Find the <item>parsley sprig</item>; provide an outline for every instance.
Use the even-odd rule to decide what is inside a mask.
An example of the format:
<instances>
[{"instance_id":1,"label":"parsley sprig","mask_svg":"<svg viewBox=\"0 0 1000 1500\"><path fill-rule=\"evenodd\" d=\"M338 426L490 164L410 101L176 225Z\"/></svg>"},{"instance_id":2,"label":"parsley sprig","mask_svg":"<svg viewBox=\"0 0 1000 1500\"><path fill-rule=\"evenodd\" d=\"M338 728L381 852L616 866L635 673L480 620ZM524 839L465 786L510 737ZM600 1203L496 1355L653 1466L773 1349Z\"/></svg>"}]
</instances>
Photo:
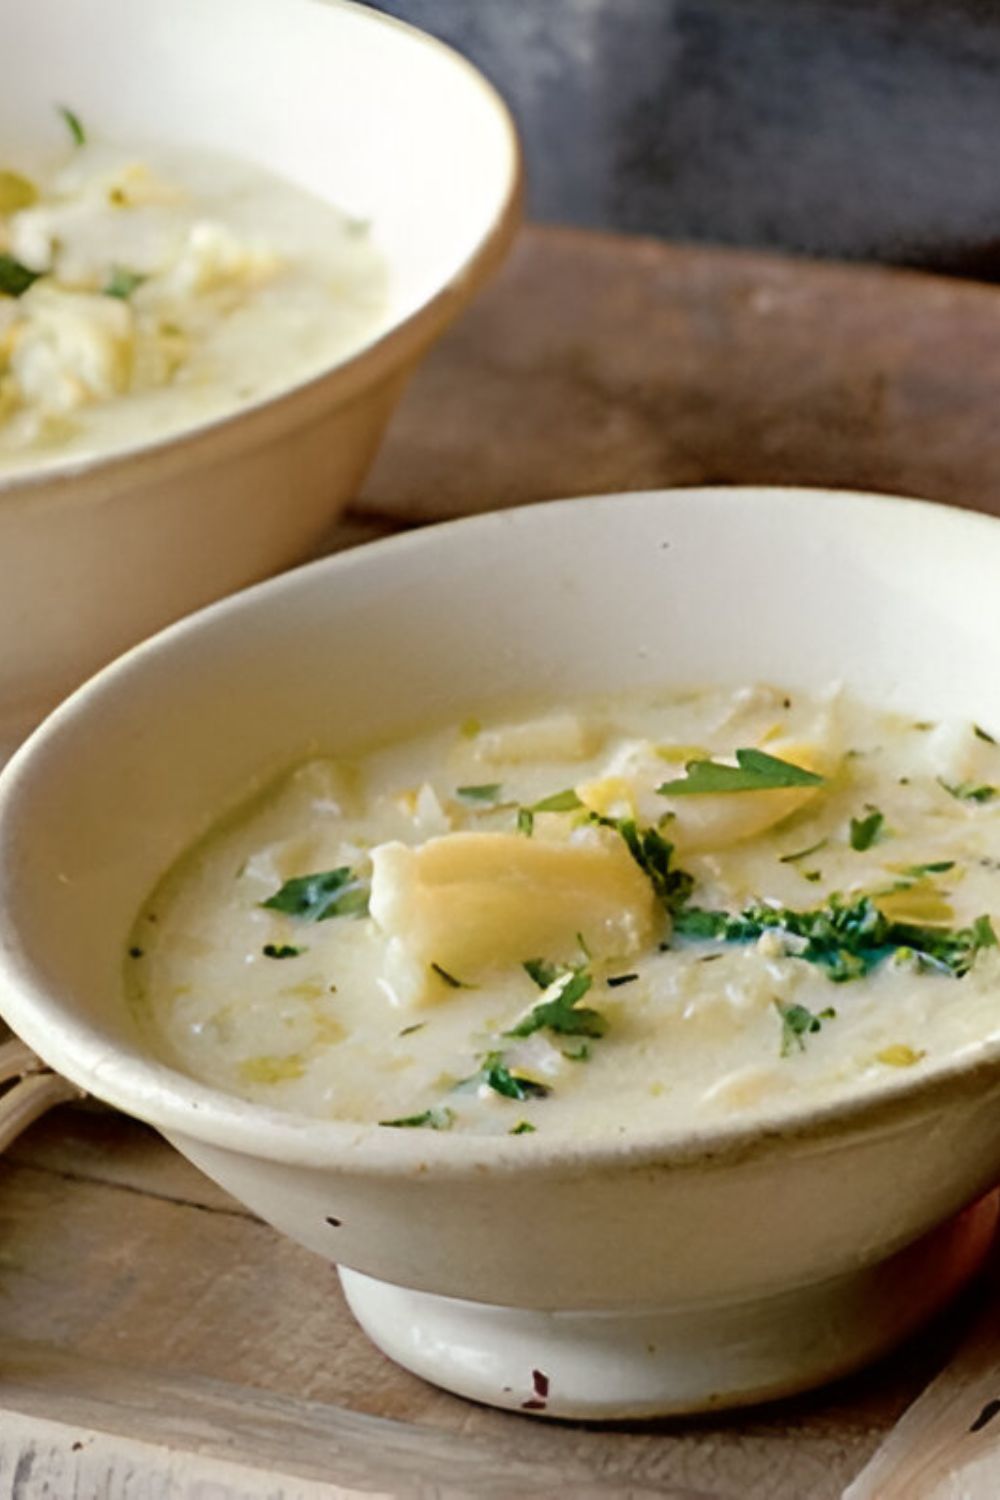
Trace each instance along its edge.
<instances>
[{"instance_id":1,"label":"parsley sprig","mask_svg":"<svg viewBox=\"0 0 1000 1500\"><path fill-rule=\"evenodd\" d=\"M686 777L662 783L657 789L658 794L667 796L713 794L823 785L824 779L821 775L753 748L740 748L735 751L736 766L704 759L694 759L686 762Z\"/></svg>"},{"instance_id":2,"label":"parsley sprig","mask_svg":"<svg viewBox=\"0 0 1000 1500\"><path fill-rule=\"evenodd\" d=\"M805 1051L805 1036L821 1031L823 1022L836 1018L836 1011L830 1006L817 1013L798 1003L784 1005L776 999L774 1003L781 1021L780 1055L787 1058L796 1047L801 1051Z\"/></svg>"},{"instance_id":3,"label":"parsley sprig","mask_svg":"<svg viewBox=\"0 0 1000 1500\"><path fill-rule=\"evenodd\" d=\"M567 969L557 973L546 986L543 999L533 1006L529 1012L505 1034L512 1038L525 1038L544 1028L561 1035L573 1035L597 1038L604 1036L608 1026L606 1018L598 1011L578 1004L592 988L593 978L583 969ZM539 973L550 973L550 967L540 960L529 960L523 965L534 980Z\"/></svg>"},{"instance_id":4,"label":"parsley sprig","mask_svg":"<svg viewBox=\"0 0 1000 1500\"><path fill-rule=\"evenodd\" d=\"M859 979L900 950L906 950L921 964L960 979L968 973L981 949L998 945L988 916L980 916L968 928L954 929L918 925L888 919L869 896L863 896L848 904L834 894L823 908L801 911L753 903L737 915L689 906L674 915L674 933L690 939L742 943L756 941L766 931L777 931L792 939L792 955L820 966L834 983Z\"/></svg>"},{"instance_id":5,"label":"parsley sprig","mask_svg":"<svg viewBox=\"0 0 1000 1500\"><path fill-rule=\"evenodd\" d=\"M307 922L316 922L339 916L363 916L367 914L370 891L368 884L360 880L347 865L332 870L294 877L286 881L275 894L260 904L265 908L279 911Z\"/></svg>"}]
</instances>

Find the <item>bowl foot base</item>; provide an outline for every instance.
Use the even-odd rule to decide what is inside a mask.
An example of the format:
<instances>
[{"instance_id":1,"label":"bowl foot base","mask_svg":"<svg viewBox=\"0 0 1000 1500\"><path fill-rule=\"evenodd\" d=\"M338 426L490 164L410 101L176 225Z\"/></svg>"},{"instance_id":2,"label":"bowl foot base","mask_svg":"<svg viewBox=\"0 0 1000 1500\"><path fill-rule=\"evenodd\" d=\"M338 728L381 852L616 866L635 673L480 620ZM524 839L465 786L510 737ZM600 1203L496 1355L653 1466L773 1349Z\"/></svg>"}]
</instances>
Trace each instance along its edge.
<instances>
[{"instance_id":1,"label":"bowl foot base","mask_svg":"<svg viewBox=\"0 0 1000 1500\"><path fill-rule=\"evenodd\" d=\"M994 1236L998 1196L993 1194L881 1263L819 1283L748 1301L623 1310L545 1311L495 1306L405 1289L344 1268L340 1273L348 1303L366 1333L384 1353L410 1371L450 1391L500 1408L553 1417L605 1421L720 1409L797 1392L833 1379L882 1355L945 1305L977 1270Z\"/></svg>"}]
</instances>

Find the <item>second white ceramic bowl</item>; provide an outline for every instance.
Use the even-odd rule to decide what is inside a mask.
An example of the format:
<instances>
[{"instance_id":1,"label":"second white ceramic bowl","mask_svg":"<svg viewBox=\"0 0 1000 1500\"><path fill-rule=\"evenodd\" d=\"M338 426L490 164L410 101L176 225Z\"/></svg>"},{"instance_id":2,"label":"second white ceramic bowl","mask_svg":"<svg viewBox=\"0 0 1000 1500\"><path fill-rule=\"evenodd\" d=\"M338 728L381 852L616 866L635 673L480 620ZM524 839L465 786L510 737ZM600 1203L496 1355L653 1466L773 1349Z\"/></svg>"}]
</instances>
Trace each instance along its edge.
<instances>
[{"instance_id":1,"label":"second white ceramic bowl","mask_svg":"<svg viewBox=\"0 0 1000 1500\"><path fill-rule=\"evenodd\" d=\"M521 182L519 148L509 114L492 87L462 58L428 36L345 0L103 0L33 0L29 6L0 1L6 43L0 51L0 139L59 147L67 132L54 104L70 102L94 133L117 142L204 146L253 160L367 220L390 273L389 305L370 342L354 356L270 400L145 446L74 464L52 460L36 471L0 478L0 750L94 668L161 625L223 594L302 559L361 482L394 404L416 362L498 263L518 224Z\"/></svg>"},{"instance_id":2,"label":"second white ceramic bowl","mask_svg":"<svg viewBox=\"0 0 1000 1500\"><path fill-rule=\"evenodd\" d=\"M838 678L884 707L1000 723L1000 522L917 502L794 490L705 490L590 499L513 511L428 530L313 565L216 606L129 653L61 707L0 776L0 1010L32 1048L84 1089L156 1126L193 1161L274 1226L341 1265L350 1301L375 1339L410 1368L481 1400L547 1414L610 1417L728 1404L792 1390L838 1373L886 1348L950 1294L980 1258L994 1222L991 1204L953 1219L1000 1175L1000 1043L995 1039L821 1109L802 1108L674 1134L650 1130L597 1141L397 1131L288 1116L209 1090L151 1057L123 1000L123 952L136 910L165 868L248 788L322 744L334 753L493 706L641 688L766 680L812 689Z\"/></svg>"}]
</instances>

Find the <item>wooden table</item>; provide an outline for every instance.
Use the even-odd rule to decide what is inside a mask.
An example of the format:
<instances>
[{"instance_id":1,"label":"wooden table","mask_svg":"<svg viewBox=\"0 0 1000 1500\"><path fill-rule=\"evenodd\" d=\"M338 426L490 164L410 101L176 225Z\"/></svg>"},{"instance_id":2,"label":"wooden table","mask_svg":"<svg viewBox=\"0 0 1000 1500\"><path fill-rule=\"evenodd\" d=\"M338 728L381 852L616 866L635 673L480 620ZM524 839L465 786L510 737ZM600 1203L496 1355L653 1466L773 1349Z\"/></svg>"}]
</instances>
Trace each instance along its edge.
<instances>
[{"instance_id":1,"label":"wooden table","mask_svg":"<svg viewBox=\"0 0 1000 1500\"><path fill-rule=\"evenodd\" d=\"M280 1238L197 1173L147 1129L92 1106L67 1106L34 1127L0 1164L0 1498L289 1500L362 1493L455 1497L670 1495L728 1500L835 1500L942 1360L975 1308L975 1294L941 1326L877 1369L813 1396L730 1418L597 1430L507 1416L454 1399L393 1367L366 1342L346 1313L332 1267ZM1000 511L1000 292L903 273L824 266L557 230L531 230L495 286L428 361L406 397L362 497L328 541L335 548L448 516L558 495L666 485L741 481L821 484L903 491Z\"/></svg>"}]
</instances>

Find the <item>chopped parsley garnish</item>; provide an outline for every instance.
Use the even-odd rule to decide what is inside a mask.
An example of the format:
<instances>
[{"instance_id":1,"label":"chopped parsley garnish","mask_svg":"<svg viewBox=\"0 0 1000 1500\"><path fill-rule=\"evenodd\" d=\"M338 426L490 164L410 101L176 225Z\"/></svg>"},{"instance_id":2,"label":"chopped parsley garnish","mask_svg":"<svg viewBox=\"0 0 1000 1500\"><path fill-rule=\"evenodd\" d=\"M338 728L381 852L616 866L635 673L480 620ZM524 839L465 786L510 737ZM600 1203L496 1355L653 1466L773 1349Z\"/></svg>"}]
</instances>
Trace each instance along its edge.
<instances>
[{"instance_id":1,"label":"chopped parsley garnish","mask_svg":"<svg viewBox=\"0 0 1000 1500\"><path fill-rule=\"evenodd\" d=\"M456 796L466 802L494 804L499 801L502 793L502 783L491 783L489 784L468 785L456 787Z\"/></svg>"},{"instance_id":2,"label":"chopped parsley garnish","mask_svg":"<svg viewBox=\"0 0 1000 1500\"><path fill-rule=\"evenodd\" d=\"M401 1038L417 1033L425 1027L426 1022L418 1022L406 1026L399 1031L397 1035Z\"/></svg>"},{"instance_id":3,"label":"chopped parsley garnish","mask_svg":"<svg viewBox=\"0 0 1000 1500\"><path fill-rule=\"evenodd\" d=\"M867 850L880 839L884 823L884 815L879 809L869 806L864 817L850 819L849 839L852 850L861 852Z\"/></svg>"},{"instance_id":4,"label":"chopped parsley garnish","mask_svg":"<svg viewBox=\"0 0 1000 1500\"><path fill-rule=\"evenodd\" d=\"M474 989L477 987L464 982L445 970L442 966L435 962L431 962L430 967L450 988L457 989Z\"/></svg>"},{"instance_id":5,"label":"chopped parsley garnish","mask_svg":"<svg viewBox=\"0 0 1000 1500\"><path fill-rule=\"evenodd\" d=\"M779 857L779 862L786 863L795 863L817 852L826 847L829 841L828 838L823 838L816 843L803 849L792 852Z\"/></svg>"},{"instance_id":6,"label":"chopped parsley garnish","mask_svg":"<svg viewBox=\"0 0 1000 1500\"><path fill-rule=\"evenodd\" d=\"M551 1092L547 1086L525 1076L511 1072L501 1052L491 1052L485 1056L479 1075L475 1075L475 1079L484 1083L491 1089L502 1096L522 1101L529 1098L544 1098Z\"/></svg>"},{"instance_id":7,"label":"chopped parsley garnish","mask_svg":"<svg viewBox=\"0 0 1000 1500\"><path fill-rule=\"evenodd\" d=\"M527 1120L522 1120L512 1127L508 1133L512 1135L520 1135L528 1133L536 1133L537 1127Z\"/></svg>"},{"instance_id":8,"label":"chopped parsley garnish","mask_svg":"<svg viewBox=\"0 0 1000 1500\"><path fill-rule=\"evenodd\" d=\"M286 881L275 894L260 904L265 908L277 910L304 921L315 922L338 916L365 916L368 910L369 888L367 884L359 880L348 865L331 870L292 878Z\"/></svg>"},{"instance_id":9,"label":"chopped parsley garnish","mask_svg":"<svg viewBox=\"0 0 1000 1500\"><path fill-rule=\"evenodd\" d=\"M426 1128L434 1130L450 1130L455 1120L454 1112L446 1106L428 1108L422 1113L390 1120L382 1120L378 1122L380 1126L396 1128Z\"/></svg>"},{"instance_id":10,"label":"chopped parsley garnish","mask_svg":"<svg viewBox=\"0 0 1000 1500\"><path fill-rule=\"evenodd\" d=\"M112 270L102 290L104 295L122 300L126 300L147 278L142 274L123 267L116 266Z\"/></svg>"},{"instance_id":11,"label":"chopped parsley garnish","mask_svg":"<svg viewBox=\"0 0 1000 1500\"><path fill-rule=\"evenodd\" d=\"M8 254L0 252L0 295L16 298L21 296L39 277L41 273L35 272Z\"/></svg>"},{"instance_id":12,"label":"chopped parsley garnish","mask_svg":"<svg viewBox=\"0 0 1000 1500\"><path fill-rule=\"evenodd\" d=\"M540 989L545 990L557 980L563 971L560 966L553 964L541 959L531 959L524 961L522 966L531 978Z\"/></svg>"},{"instance_id":13,"label":"chopped parsley garnish","mask_svg":"<svg viewBox=\"0 0 1000 1500\"><path fill-rule=\"evenodd\" d=\"M978 784L971 782L950 783L938 777L939 783L945 791L958 800L983 804L994 800L1000 793L1000 788L987 784Z\"/></svg>"},{"instance_id":14,"label":"chopped parsley garnish","mask_svg":"<svg viewBox=\"0 0 1000 1500\"><path fill-rule=\"evenodd\" d=\"M616 988L637 981L639 977L638 973L633 972L610 976L606 977L606 983L609 988Z\"/></svg>"},{"instance_id":15,"label":"chopped parsley garnish","mask_svg":"<svg viewBox=\"0 0 1000 1500\"><path fill-rule=\"evenodd\" d=\"M562 1049L562 1054L568 1061L581 1062L589 1061L591 1056L591 1047L589 1041L583 1039L574 1045Z\"/></svg>"},{"instance_id":16,"label":"chopped parsley garnish","mask_svg":"<svg viewBox=\"0 0 1000 1500\"><path fill-rule=\"evenodd\" d=\"M527 837L531 837L533 833L534 823L534 816L531 810L526 807L519 807L517 815L517 831Z\"/></svg>"},{"instance_id":17,"label":"chopped parsley garnish","mask_svg":"<svg viewBox=\"0 0 1000 1500\"><path fill-rule=\"evenodd\" d=\"M69 131L76 146L81 147L86 144L86 133L78 115L68 107L60 105L57 108Z\"/></svg>"},{"instance_id":18,"label":"chopped parsley garnish","mask_svg":"<svg viewBox=\"0 0 1000 1500\"><path fill-rule=\"evenodd\" d=\"M769 929L788 936L790 955L818 965L834 983L859 979L901 948L909 949L920 963L961 979L971 968L980 949L996 945L997 940L987 915L977 918L970 927L961 929L919 925L888 919L868 895L848 904L834 894L825 907L804 912L754 903L736 915L689 906L674 915L674 933L697 941L754 942Z\"/></svg>"},{"instance_id":19,"label":"chopped parsley garnish","mask_svg":"<svg viewBox=\"0 0 1000 1500\"><path fill-rule=\"evenodd\" d=\"M544 1028L561 1035L575 1035L598 1038L607 1032L607 1019L594 1009L579 1006L578 1002L590 991L593 982L591 976L582 969L567 969L558 974L545 989L550 998L541 1000L505 1035L522 1039ZM540 961L529 961L533 966Z\"/></svg>"},{"instance_id":20,"label":"chopped parsley garnish","mask_svg":"<svg viewBox=\"0 0 1000 1500\"><path fill-rule=\"evenodd\" d=\"M693 877L686 871L671 868L674 846L652 827L639 830L633 820L622 820L618 830L634 859L650 880L657 896L668 911L673 911L688 899L693 888Z\"/></svg>"},{"instance_id":21,"label":"chopped parsley garnish","mask_svg":"<svg viewBox=\"0 0 1000 1500\"><path fill-rule=\"evenodd\" d=\"M990 744L997 745L997 739L990 733L978 724L974 724L973 729L976 736L980 739Z\"/></svg>"},{"instance_id":22,"label":"chopped parsley garnish","mask_svg":"<svg viewBox=\"0 0 1000 1500\"><path fill-rule=\"evenodd\" d=\"M931 874L946 873L955 867L955 860L939 860L905 867L901 872L904 876L917 880Z\"/></svg>"},{"instance_id":23,"label":"chopped parsley garnish","mask_svg":"<svg viewBox=\"0 0 1000 1500\"><path fill-rule=\"evenodd\" d=\"M277 944L269 943L263 946L263 954L272 959L287 959L299 956L307 951L305 948L287 944Z\"/></svg>"},{"instance_id":24,"label":"chopped parsley garnish","mask_svg":"<svg viewBox=\"0 0 1000 1500\"><path fill-rule=\"evenodd\" d=\"M775 1006L781 1020L782 1027L780 1049L780 1056L787 1057L796 1046L801 1052L805 1050L805 1035L821 1031L823 1020L835 1019L836 1011L828 1007L816 1014L801 1004L784 1005L776 999Z\"/></svg>"},{"instance_id":25,"label":"chopped parsley garnish","mask_svg":"<svg viewBox=\"0 0 1000 1500\"><path fill-rule=\"evenodd\" d=\"M689 760L685 767L687 777L662 783L657 789L658 793L669 796L727 793L822 785L825 780L822 776L757 749L741 748L735 751L737 766L700 759Z\"/></svg>"}]
</instances>

